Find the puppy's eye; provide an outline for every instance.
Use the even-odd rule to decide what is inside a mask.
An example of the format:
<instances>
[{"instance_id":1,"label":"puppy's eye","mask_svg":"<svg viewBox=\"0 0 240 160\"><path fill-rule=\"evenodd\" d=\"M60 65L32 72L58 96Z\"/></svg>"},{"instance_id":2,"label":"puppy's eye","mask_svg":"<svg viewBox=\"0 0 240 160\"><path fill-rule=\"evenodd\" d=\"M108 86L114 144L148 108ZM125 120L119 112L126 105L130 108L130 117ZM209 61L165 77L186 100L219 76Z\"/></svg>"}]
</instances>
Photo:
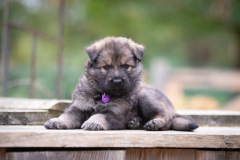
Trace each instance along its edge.
<instances>
[{"instance_id":1,"label":"puppy's eye","mask_svg":"<svg viewBox=\"0 0 240 160\"><path fill-rule=\"evenodd\" d=\"M105 70L108 70L110 66L108 65L107 65L103 67Z\"/></svg>"},{"instance_id":2,"label":"puppy's eye","mask_svg":"<svg viewBox=\"0 0 240 160\"><path fill-rule=\"evenodd\" d=\"M129 67L129 65L125 64L123 67L126 69L130 68Z\"/></svg>"}]
</instances>

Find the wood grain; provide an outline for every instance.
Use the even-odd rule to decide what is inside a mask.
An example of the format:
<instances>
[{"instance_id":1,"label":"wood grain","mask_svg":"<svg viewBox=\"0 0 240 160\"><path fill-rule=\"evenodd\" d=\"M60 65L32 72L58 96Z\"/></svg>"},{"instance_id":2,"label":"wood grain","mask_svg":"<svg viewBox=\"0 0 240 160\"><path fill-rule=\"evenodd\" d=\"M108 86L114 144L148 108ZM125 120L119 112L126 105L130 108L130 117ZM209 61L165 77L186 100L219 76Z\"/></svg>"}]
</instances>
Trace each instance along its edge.
<instances>
[{"instance_id":1,"label":"wood grain","mask_svg":"<svg viewBox=\"0 0 240 160\"><path fill-rule=\"evenodd\" d=\"M0 96L0 125L42 125L46 121L51 118L57 117L71 104L71 100L59 100L51 99L53 100L34 99L12 98L5 98L7 97L1 98ZM240 112L233 111L207 110L209 111L203 110L180 110L176 111L182 115L192 118L200 125L215 126L240 126Z\"/></svg>"},{"instance_id":2,"label":"wood grain","mask_svg":"<svg viewBox=\"0 0 240 160\"><path fill-rule=\"evenodd\" d=\"M3 125L41 125L48 120L54 117L57 117L61 115L62 113L61 111L53 110L55 111L41 110L0 110L0 124Z\"/></svg>"},{"instance_id":3,"label":"wood grain","mask_svg":"<svg viewBox=\"0 0 240 160\"><path fill-rule=\"evenodd\" d=\"M233 148L240 148L239 142L240 136L240 127L201 127L193 132L167 131L156 131L130 130L108 131L95 131L73 130L48 130L41 126L0 126L0 147L4 148L13 147L86 147L84 148L93 147L103 147L144 148L154 148L158 147L165 148Z\"/></svg>"},{"instance_id":4,"label":"wood grain","mask_svg":"<svg viewBox=\"0 0 240 160\"><path fill-rule=\"evenodd\" d=\"M46 110L50 109L54 110L58 110L62 111L70 105L71 101L72 100L65 100L47 99L29 99L19 98L15 98L3 97L5 98L0 97L0 109L4 109L11 110L9 109L18 110Z\"/></svg>"},{"instance_id":5,"label":"wood grain","mask_svg":"<svg viewBox=\"0 0 240 160\"><path fill-rule=\"evenodd\" d=\"M240 148L240 139L238 135L228 135L224 136L226 148Z\"/></svg>"},{"instance_id":6,"label":"wood grain","mask_svg":"<svg viewBox=\"0 0 240 160\"><path fill-rule=\"evenodd\" d=\"M197 150L196 153L196 160L240 160L240 152L238 151L209 151L201 150Z\"/></svg>"},{"instance_id":7,"label":"wood grain","mask_svg":"<svg viewBox=\"0 0 240 160\"><path fill-rule=\"evenodd\" d=\"M228 160L240 160L240 151L225 151L225 159Z\"/></svg>"},{"instance_id":8,"label":"wood grain","mask_svg":"<svg viewBox=\"0 0 240 160\"><path fill-rule=\"evenodd\" d=\"M0 147L0 160L5 160L6 158L6 149L1 149Z\"/></svg>"},{"instance_id":9,"label":"wood grain","mask_svg":"<svg viewBox=\"0 0 240 160\"><path fill-rule=\"evenodd\" d=\"M163 160L194 160L195 158L195 149L127 149L126 154L126 160L158 160L156 159Z\"/></svg>"},{"instance_id":10,"label":"wood grain","mask_svg":"<svg viewBox=\"0 0 240 160\"><path fill-rule=\"evenodd\" d=\"M48 151L44 152L9 152L7 158L7 160L52 160L125 160L125 151L123 150L108 150L104 151L61 151L63 152L58 151L52 152Z\"/></svg>"}]
</instances>

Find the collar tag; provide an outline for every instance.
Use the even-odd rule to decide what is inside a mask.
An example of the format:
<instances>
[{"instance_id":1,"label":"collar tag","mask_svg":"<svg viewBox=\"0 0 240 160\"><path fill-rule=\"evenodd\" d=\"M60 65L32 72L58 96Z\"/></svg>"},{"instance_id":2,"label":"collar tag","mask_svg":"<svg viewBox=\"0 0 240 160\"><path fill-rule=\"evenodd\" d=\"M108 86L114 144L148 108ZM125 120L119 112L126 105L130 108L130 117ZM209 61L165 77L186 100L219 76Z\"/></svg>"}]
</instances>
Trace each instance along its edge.
<instances>
[{"instance_id":1,"label":"collar tag","mask_svg":"<svg viewBox=\"0 0 240 160\"><path fill-rule=\"evenodd\" d=\"M105 103L109 102L110 100L110 98L108 94L107 96L104 92L104 94L102 94L102 102Z\"/></svg>"}]
</instances>

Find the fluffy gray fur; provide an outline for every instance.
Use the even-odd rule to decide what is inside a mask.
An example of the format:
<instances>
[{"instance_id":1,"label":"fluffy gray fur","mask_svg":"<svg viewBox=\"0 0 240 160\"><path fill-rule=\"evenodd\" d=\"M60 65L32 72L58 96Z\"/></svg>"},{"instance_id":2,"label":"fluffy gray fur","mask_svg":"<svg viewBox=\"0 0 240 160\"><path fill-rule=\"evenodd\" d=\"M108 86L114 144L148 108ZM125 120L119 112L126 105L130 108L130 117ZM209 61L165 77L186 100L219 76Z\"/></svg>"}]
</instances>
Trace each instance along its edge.
<instances>
[{"instance_id":1,"label":"fluffy gray fur","mask_svg":"<svg viewBox=\"0 0 240 160\"><path fill-rule=\"evenodd\" d=\"M60 117L51 119L44 123L45 128L50 129L78 129L82 128L86 130L110 130L133 129L142 129L158 131L159 130L170 130L191 131L198 128L198 124L191 119L185 118L176 113L171 103L168 99L162 92L151 86L142 82L141 81L142 67L140 62L143 58L144 48L142 45L136 43L130 39L119 37L107 37L99 41L98 41L86 48L86 52L90 56L85 66L85 72L80 78L75 90L72 95L72 104L64 112ZM104 93L110 96L110 101L104 104L101 99L102 93Z\"/></svg>"}]
</instances>

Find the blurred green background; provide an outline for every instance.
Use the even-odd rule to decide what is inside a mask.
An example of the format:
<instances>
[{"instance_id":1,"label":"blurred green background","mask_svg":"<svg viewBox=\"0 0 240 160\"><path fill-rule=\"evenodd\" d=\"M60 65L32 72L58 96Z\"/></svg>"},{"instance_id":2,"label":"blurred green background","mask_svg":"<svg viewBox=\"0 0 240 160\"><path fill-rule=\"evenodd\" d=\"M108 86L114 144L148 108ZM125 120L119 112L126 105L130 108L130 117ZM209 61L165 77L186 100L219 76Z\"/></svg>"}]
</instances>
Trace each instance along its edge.
<instances>
[{"instance_id":1,"label":"blurred green background","mask_svg":"<svg viewBox=\"0 0 240 160\"><path fill-rule=\"evenodd\" d=\"M64 55L62 87L62 99L71 99L71 95L77 83L79 77L83 72L83 67L88 57L85 52L85 48L92 43L107 36L119 36L131 38L136 42L142 44L146 47L143 63L146 73L151 74L151 63L156 59L163 59L169 63L172 68L195 67L237 70L240 68L240 1L236 0L203 0L199 1L181 0L174 0L170 1L166 0L150 0L146 1L140 0L83 0L79 1L75 0L66 0L65 7L64 42ZM58 26L59 2L55 0L10 0L9 9L9 21L36 29L57 38L59 30ZM37 42L37 66L36 79L39 83L41 89L36 89L36 98L55 98L57 67L57 57L58 49L57 45L42 39L38 37ZM19 79L30 78L31 36L32 35L15 29L10 29L10 36L9 81ZM8 97L17 97L28 98L29 94L29 85L18 85L9 88ZM219 102L224 103L228 101L232 94L222 93ZM2 22L3 16L3 3L1 0L0 5L0 17ZM195 95L199 91L191 91L186 91L186 96ZM151 78L148 76L147 81L151 82ZM211 95L212 91L207 92Z\"/></svg>"}]
</instances>

